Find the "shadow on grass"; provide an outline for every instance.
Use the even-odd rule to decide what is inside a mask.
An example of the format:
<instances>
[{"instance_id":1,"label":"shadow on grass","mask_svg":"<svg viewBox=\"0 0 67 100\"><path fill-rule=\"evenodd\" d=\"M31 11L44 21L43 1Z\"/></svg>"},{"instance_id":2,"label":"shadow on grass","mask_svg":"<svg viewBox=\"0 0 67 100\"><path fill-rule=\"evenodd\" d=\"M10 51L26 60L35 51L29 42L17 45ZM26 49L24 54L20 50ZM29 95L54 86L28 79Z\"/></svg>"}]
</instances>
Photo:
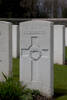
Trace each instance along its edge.
<instances>
[{"instance_id":1,"label":"shadow on grass","mask_svg":"<svg viewBox=\"0 0 67 100\"><path fill-rule=\"evenodd\" d=\"M67 90L65 89L58 89L60 88L54 90L54 98L56 98L67 95Z\"/></svg>"},{"instance_id":2,"label":"shadow on grass","mask_svg":"<svg viewBox=\"0 0 67 100\"><path fill-rule=\"evenodd\" d=\"M67 65L67 58L65 58L65 65Z\"/></svg>"}]
</instances>

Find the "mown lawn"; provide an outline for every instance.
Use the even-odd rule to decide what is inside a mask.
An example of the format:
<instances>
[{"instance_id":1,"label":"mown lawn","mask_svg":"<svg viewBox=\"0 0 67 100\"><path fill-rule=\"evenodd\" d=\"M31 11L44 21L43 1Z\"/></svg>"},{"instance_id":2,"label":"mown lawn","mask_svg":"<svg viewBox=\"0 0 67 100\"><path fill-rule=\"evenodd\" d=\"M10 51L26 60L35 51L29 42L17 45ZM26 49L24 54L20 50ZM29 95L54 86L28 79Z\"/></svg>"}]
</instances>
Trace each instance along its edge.
<instances>
[{"instance_id":1,"label":"mown lawn","mask_svg":"<svg viewBox=\"0 0 67 100\"><path fill-rule=\"evenodd\" d=\"M67 100L67 65L54 65L54 88L56 100ZM67 62L67 47L65 47L65 59Z\"/></svg>"},{"instance_id":2,"label":"mown lawn","mask_svg":"<svg viewBox=\"0 0 67 100\"><path fill-rule=\"evenodd\" d=\"M15 59L13 59L13 75L14 79L19 80L19 58Z\"/></svg>"},{"instance_id":3,"label":"mown lawn","mask_svg":"<svg viewBox=\"0 0 67 100\"><path fill-rule=\"evenodd\" d=\"M54 88L56 100L67 100L67 66L65 65L54 65Z\"/></svg>"},{"instance_id":4,"label":"mown lawn","mask_svg":"<svg viewBox=\"0 0 67 100\"><path fill-rule=\"evenodd\" d=\"M55 100L67 100L67 65L54 65L54 91L55 93L54 94ZM14 79L18 80L19 78L19 59L13 59L13 75ZM66 47L66 49L67 49L67 48ZM67 56L66 57L67 59Z\"/></svg>"}]
</instances>

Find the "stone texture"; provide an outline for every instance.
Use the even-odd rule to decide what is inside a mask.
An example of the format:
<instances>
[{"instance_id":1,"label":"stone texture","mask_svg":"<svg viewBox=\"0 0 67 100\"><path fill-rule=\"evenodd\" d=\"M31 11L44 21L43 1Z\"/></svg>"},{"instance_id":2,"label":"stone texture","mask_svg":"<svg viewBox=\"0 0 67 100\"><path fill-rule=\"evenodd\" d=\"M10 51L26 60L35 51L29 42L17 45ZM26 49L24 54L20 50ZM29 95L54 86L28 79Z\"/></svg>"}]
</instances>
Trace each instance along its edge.
<instances>
[{"instance_id":1,"label":"stone texture","mask_svg":"<svg viewBox=\"0 0 67 100\"><path fill-rule=\"evenodd\" d=\"M53 95L53 23L51 22L39 20L31 20L33 21L24 22L20 23L20 80L22 83L23 81L25 85L26 83L28 87L34 89L38 89L44 94L45 94L50 97L51 96Z\"/></svg>"},{"instance_id":2,"label":"stone texture","mask_svg":"<svg viewBox=\"0 0 67 100\"><path fill-rule=\"evenodd\" d=\"M19 40L20 42L19 37L19 30L18 25L12 25L12 56L13 58L17 58L19 55L20 50L19 45Z\"/></svg>"},{"instance_id":3,"label":"stone texture","mask_svg":"<svg viewBox=\"0 0 67 100\"><path fill-rule=\"evenodd\" d=\"M11 75L12 71L12 34L11 29L12 31L12 27L11 23L2 21L0 21L0 81L3 81L4 79L2 72L6 75L6 76Z\"/></svg>"},{"instance_id":4,"label":"stone texture","mask_svg":"<svg viewBox=\"0 0 67 100\"><path fill-rule=\"evenodd\" d=\"M63 25L54 25L54 63L60 64L64 64L65 62L65 26Z\"/></svg>"}]
</instances>

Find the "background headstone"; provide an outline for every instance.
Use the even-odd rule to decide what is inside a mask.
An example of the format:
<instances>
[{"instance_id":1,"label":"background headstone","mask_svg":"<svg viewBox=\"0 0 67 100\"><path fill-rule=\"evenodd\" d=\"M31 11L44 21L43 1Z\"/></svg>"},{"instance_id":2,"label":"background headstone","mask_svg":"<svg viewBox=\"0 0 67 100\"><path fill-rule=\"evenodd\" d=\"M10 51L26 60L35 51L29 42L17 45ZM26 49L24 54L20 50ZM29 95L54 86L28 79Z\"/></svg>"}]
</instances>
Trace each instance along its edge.
<instances>
[{"instance_id":1,"label":"background headstone","mask_svg":"<svg viewBox=\"0 0 67 100\"><path fill-rule=\"evenodd\" d=\"M20 54L18 53L20 52L19 45L19 40L20 42L19 37L20 37L19 34L19 29L18 25L12 25L12 56L13 58L17 58Z\"/></svg>"},{"instance_id":2,"label":"background headstone","mask_svg":"<svg viewBox=\"0 0 67 100\"><path fill-rule=\"evenodd\" d=\"M67 26L65 29L65 46L67 46Z\"/></svg>"},{"instance_id":3,"label":"background headstone","mask_svg":"<svg viewBox=\"0 0 67 100\"><path fill-rule=\"evenodd\" d=\"M12 72L12 34L11 30L12 32L12 27L11 23L2 21L0 21L0 81L3 81L4 79L2 72L7 76L10 76Z\"/></svg>"},{"instance_id":4,"label":"background headstone","mask_svg":"<svg viewBox=\"0 0 67 100\"><path fill-rule=\"evenodd\" d=\"M52 22L37 20L31 20L33 21L24 22L20 23L20 80L22 83L23 81L25 85L26 83L28 87L34 89L39 89L42 93L47 95L48 96L52 96L53 94L53 24Z\"/></svg>"},{"instance_id":5,"label":"background headstone","mask_svg":"<svg viewBox=\"0 0 67 100\"><path fill-rule=\"evenodd\" d=\"M65 60L65 26L63 25L54 25L54 63L60 64L64 64Z\"/></svg>"}]
</instances>

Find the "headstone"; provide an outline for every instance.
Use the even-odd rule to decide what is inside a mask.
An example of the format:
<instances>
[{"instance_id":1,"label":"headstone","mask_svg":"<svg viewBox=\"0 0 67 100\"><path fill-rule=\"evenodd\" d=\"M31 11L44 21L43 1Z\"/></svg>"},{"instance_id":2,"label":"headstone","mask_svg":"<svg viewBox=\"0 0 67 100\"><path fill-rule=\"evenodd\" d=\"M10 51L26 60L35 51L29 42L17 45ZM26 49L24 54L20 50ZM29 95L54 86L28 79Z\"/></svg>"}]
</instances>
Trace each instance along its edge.
<instances>
[{"instance_id":1,"label":"headstone","mask_svg":"<svg viewBox=\"0 0 67 100\"><path fill-rule=\"evenodd\" d=\"M21 83L27 84L28 87L32 89L39 89L42 93L47 95L48 96L52 96L53 94L53 23L51 22L39 20L31 20L33 21L24 22L20 23L20 79Z\"/></svg>"},{"instance_id":2,"label":"headstone","mask_svg":"<svg viewBox=\"0 0 67 100\"><path fill-rule=\"evenodd\" d=\"M13 58L17 58L19 55L20 50L19 47L19 30L18 25L12 25L12 56Z\"/></svg>"},{"instance_id":3,"label":"headstone","mask_svg":"<svg viewBox=\"0 0 67 100\"><path fill-rule=\"evenodd\" d=\"M67 46L67 26L65 29L65 46Z\"/></svg>"},{"instance_id":4,"label":"headstone","mask_svg":"<svg viewBox=\"0 0 67 100\"><path fill-rule=\"evenodd\" d=\"M64 64L65 60L65 26L63 25L54 25L54 63L57 64Z\"/></svg>"},{"instance_id":5,"label":"headstone","mask_svg":"<svg viewBox=\"0 0 67 100\"><path fill-rule=\"evenodd\" d=\"M12 72L12 33L11 32L12 28L11 27L11 23L2 21L0 21L0 81L3 81L4 80L3 73L7 76L10 76Z\"/></svg>"}]
</instances>

